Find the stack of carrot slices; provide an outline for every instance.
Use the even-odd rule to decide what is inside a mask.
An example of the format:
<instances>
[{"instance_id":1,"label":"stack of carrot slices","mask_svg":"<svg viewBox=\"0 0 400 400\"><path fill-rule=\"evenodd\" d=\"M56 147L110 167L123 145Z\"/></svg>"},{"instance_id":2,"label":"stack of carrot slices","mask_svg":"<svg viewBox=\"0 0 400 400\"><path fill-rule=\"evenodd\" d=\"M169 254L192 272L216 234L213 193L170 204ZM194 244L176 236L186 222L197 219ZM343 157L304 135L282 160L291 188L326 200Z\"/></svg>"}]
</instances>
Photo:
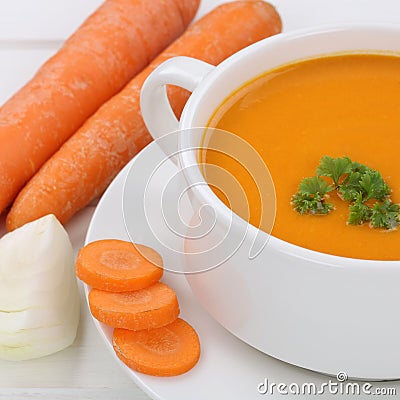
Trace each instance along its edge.
<instances>
[{"instance_id":1,"label":"stack of carrot slices","mask_svg":"<svg viewBox=\"0 0 400 400\"><path fill-rule=\"evenodd\" d=\"M92 287L88 297L91 313L97 320L115 328L113 335L113 347L118 357L127 365L136 371L155 376L174 376L187 372L196 364L200 356L200 343L197 333L188 323L178 317L180 312L179 305L175 291L164 283L159 282L163 272L161 256L151 248L120 240L108 239L93 242L82 248L78 255L76 263L76 273L78 277Z\"/></svg>"}]
</instances>

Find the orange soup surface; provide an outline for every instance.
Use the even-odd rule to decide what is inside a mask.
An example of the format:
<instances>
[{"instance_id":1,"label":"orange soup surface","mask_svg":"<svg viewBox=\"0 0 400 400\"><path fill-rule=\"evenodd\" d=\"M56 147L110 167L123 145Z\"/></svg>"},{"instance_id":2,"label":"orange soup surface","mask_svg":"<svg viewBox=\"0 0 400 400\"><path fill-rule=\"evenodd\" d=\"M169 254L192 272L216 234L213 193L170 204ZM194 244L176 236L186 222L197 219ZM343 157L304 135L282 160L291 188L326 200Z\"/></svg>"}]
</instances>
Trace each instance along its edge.
<instances>
[{"instance_id":1,"label":"orange soup surface","mask_svg":"<svg viewBox=\"0 0 400 400\"><path fill-rule=\"evenodd\" d=\"M358 226L348 225L349 203L341 201L333 191L329 200L336 208L327 216L301 215L292 208L291 199L303 178L313 176L321 158L325 155L332 157L347 156L380 172L393 191L391 197L394 203L400 203L400 57L395 55L375 54L347 54L307 60L281 67L262 76L245 85L223 102L209 122L209 126L232 132L250 144L260 155L270 171L276 190L276 219L272 229L272 235L291 243L320 252L353 258L384 260L400 260L400 227L394 231L370 228L367 224ZM236 168L233 173L244 188L250 212L249 221L258 227L260 195L243 171ZM205 151L202 157L205 163L204 172L208 181L208 164L230 169L229 163L220 152ZM227 205L227 200L217 188L215 192ZM240 209L231 208L246 218ZM213 143L212 134L206 143ZM261 224L262 230L271 230Z\"/></svg>"}]
</instances>

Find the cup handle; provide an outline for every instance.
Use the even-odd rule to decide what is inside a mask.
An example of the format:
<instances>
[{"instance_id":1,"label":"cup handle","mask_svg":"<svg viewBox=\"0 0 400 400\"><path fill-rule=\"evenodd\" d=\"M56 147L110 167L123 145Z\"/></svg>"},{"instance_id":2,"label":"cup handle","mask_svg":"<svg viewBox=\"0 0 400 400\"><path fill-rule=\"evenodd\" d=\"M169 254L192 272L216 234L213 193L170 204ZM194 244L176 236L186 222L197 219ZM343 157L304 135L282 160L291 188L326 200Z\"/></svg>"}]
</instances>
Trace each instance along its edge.
<instances>
[{"instance_id":1,"label":"cup handle","mask_svg":"<svg viewBox=\"0 0 400 400\"><path fill-rule=\"evenodd\" d=\"M166 85L174 85L179 86L193 92L206 75L210 73L215 67L202 61L192 58L180 56L170 59L164 62L152 72L145 82L142 88L140 101L141 105L141 110L144 121L150 133L155 140L169 133L178 131L179 127L179 122L175 116L168 99Z\"/></svg>"}]
</instances>

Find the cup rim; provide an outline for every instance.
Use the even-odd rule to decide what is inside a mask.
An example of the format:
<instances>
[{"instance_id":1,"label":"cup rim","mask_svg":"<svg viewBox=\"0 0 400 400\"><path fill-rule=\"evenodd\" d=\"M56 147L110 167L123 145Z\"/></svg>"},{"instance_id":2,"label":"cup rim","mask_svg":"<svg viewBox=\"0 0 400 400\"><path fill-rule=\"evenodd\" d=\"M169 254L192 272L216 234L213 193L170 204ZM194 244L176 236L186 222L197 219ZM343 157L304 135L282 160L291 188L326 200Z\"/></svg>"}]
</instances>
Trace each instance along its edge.
<instances>
[{"instance_id":1,"label":"cup rim","mask_svg":"<svg viewBox=\"0 0 400 400\"><path fill-rule=\"evenodd\" d=\"M249 53L256 52L261 48L268 47L292 40L300 40L304 38L336 33L346 33L367 31L371 32L392 34L395 32L400 33L400 26L396 24L383 23L339 23L337 24L326 24L310 28L304 28L278 34L255 43L241 50L228 58L213 69L193 92L188 101L183 111L180 122L180 130L206 128L191 126L190 118L194 115L193 106L201 100L206 92L212 87L213 81L227 69ZM262 231L267 237L267 246L273 246L276 251L295 258L305 259L320 266L337 268L339 266L355 269L368 267L373 269L386 267L391 268L400 265L400 260L373 260L347 257L334 255L313 250L289 242ZM204 204L212 204L224 222L231 221L232 212L239 224L245 224L249 234L254 237L261 232L258 228L246 221L229 208L216 196L207 183L198 167L194 170L190 168L183 168L185 179L189 182L200 182L205 184L194 185L193 190L197 198ZM179 151L179 157L183 167L187 165L199 165L192 151ZM180 134L178 146L179 150L192 148L190 135L184 135ZM328 53L319 52L321 56L334 53Z\"/></svg>"}]
</instances>

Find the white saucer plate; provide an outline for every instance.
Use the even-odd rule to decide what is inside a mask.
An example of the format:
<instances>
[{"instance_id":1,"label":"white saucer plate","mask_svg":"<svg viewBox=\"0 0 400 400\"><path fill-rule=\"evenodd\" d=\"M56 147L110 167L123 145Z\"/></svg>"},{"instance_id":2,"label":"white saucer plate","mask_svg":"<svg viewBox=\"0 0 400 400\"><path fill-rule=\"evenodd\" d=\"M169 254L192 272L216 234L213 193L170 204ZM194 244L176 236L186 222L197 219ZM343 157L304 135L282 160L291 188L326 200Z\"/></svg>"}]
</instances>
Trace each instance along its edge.
<instances>
[{"instance_id":1,"label":"white saucer plate","mask_svg":"<svg viewBox=\"0 0 400 400\"><path fill-rule=\"evenodd\" d=\"M120 367L147 393L154 399L171 400L189 399L194 400L215 399L254 400L262 397L257 387L267 379L270 383L282 383L288 386L295 383L300 387L305 383L314 384L318 389L323 384L335 379L281 362L258 351L244 343L229 333L210 317L193 296L184 275L166 271L162 280L173 288L177 293L181 309L181 317L194 326L200 336L202 351L200 361L192 370L181 376L170 378L158 378L135 372L126 366L116 357L112 348L112 329L95 320L93 321L105 342L106 347L111 351ZM145 214L145 210L156 213L161 213L159 205L162 198L161 190L157 192L157 183L160 189L177 170L171 162L166 163L152 179L151 173L165 156L155 143L152 143L127 165L110 186L98 205L88 231L86 242L109 238L129 240L134 229L135 241L145 244L158 250L163 255L165 267L169 269L175 269L175 263L180 263L168 252L164 255L160 241L178 249L182 245L161 222L160 229L155 234L149 228ZM126 229L123 208L124 189L129 192L129 209L136 212L135 228L130 227L130 236ZM374 388L396 387L400 394L400 383L391 382L386 384L382 382L373 384ZM143 201L143 193L148 191L153 203L150 211ZM278 394L275 388L275 394L266 396L270 398L291 398L291 396ZM181 206L183 210L189 210L188 198L184 198ZM327 393L317 397L325 399L336 398L335 394ZM172 208L176 203L164 198L165 204L170 204ZM175 180L178 189L184 182ZM364 398L372 398L366 394Z\"/></svg>"}]
</instances>

